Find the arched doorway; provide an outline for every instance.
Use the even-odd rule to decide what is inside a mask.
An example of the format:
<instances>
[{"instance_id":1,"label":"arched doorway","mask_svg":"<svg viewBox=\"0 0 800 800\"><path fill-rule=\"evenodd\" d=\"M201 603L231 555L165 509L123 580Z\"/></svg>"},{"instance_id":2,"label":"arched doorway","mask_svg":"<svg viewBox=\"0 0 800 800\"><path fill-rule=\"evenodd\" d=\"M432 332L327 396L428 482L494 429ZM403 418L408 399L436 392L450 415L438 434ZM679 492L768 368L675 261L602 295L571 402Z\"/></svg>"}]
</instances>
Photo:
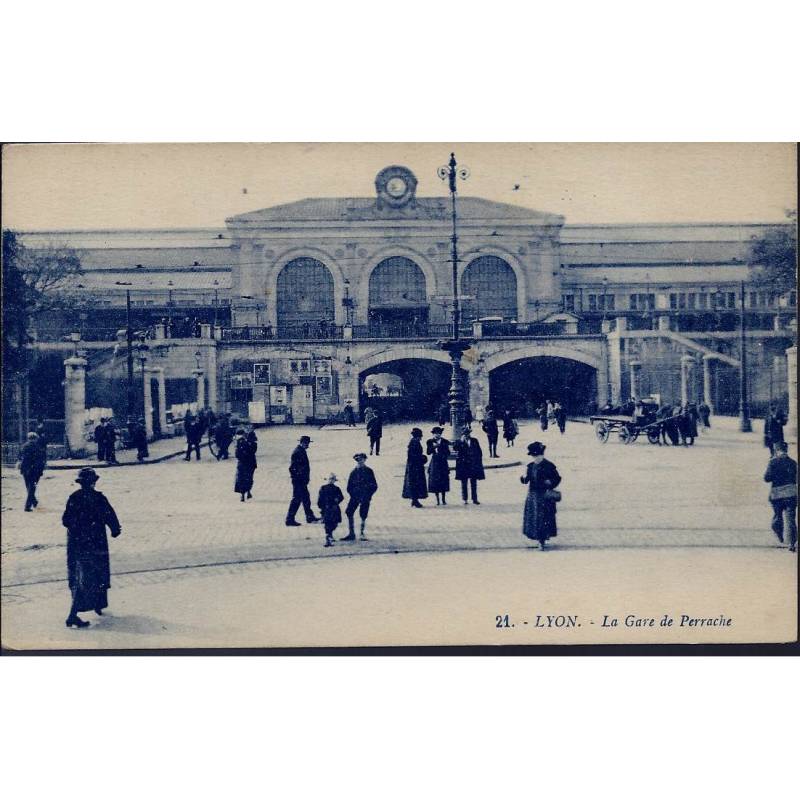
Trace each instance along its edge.
<instances>
[{"instance_id":1,"label":"arched doorway","mask_svg":"<svg viewBox=\"0 0 800 800\"><path fill-rule=\"evenodd\" d=\"M362 412L369 406L380 409L386 421L417 420L433 420L440 405L446 399L450 384L451 370L447 363L438 360L419 358L408 358L384 362L369 368L360 373L360 407Z\"/></svg>"},{"instance_id":2,"label":"arched doorway","mask_svg":"<svg viewBox=\"0 0 800 800\"><path fill-rule=\"evenodd\" d=\"M401 256L393 256L383 260L372 270L369 280L369 321L371 325L398 329L398 335L406 335L412 329L426 325L428 320L428 305L426 280L422 269L411 259Z\"/></svg>"},{"instance_id":3,"label":"arched doorway","mask_svg":"<svg viewBox=\"0 0 800 800\"><path fill-rule=\"evenodd\" d=\"M502 258L491 255L483 255L471 261L465 269L461 279L461 290L463 294L475 298L464 302L464 320L481 319L488 317L497 317L505 321L518 320L517 301L517 279L512 267Z\"/></svg>"},{"instance_id":4,"label":"arched doorway","mask_svg":"<svg viewBox=\"0 0 800 800\"><path fill-rule=\"evenodd\" d=\"M597 405L597 370L588 364L568 358L549 356L522 357L491 370L489 378L490 388L490 402L498 412L509 409L522 416L532 417L535 409L548 400L557 401L571 414L584 414L594 410Z\"/></svg>"},{"instance_id":5,"label":"arched doorway","mask_svg":"<svg viewBox=\"0 0 800 800\"><path fill-rule=\"evenodd\" d=\"M321 323L333 325L335 318L334 283L330 270L319 260L309 257L300 257L291 261L284 266L277 278L277 324L279 335L309 335Z\"/></svg>"}]
</instances>

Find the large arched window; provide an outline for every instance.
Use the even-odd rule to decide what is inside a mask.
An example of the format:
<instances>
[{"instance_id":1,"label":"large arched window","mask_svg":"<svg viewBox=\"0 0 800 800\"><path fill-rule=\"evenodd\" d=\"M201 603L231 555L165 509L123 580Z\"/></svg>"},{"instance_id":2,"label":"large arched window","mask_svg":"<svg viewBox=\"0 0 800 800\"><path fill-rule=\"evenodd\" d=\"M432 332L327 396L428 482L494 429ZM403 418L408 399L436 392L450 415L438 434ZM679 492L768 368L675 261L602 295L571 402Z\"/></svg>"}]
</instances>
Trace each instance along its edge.
<instances>
[{"instance_id":1,"label":"large arched window","mask_svg":"<svg viewBox=\"0 0 800 800\"><path fill-rule=\"evenodd\" d=\"M511 266L504 259L491 255L485 255L477 258L470 262L463 274L461 284L462 294L475 298L464 303L464 316L466 320L490 317L501 317L507 321L517 318L517 283L516 276Z\"/></svg>"},{"instance_id":2,"label":"large arched window","mask_svg":"<svg viewBox=\"0 0 800 800\"><path fill-rule=\"evenodd\" d=\"M333 323L335 317L334 282L330 270L321 262L311 257L302 257L290 261L279 273L277 281L277 323L279 330L323 321Z\"/></svg>"},{"instance_id":3,"label":"large arched window","mask_svg":"<svg viewBox=\"0 0 800 800\"><path fill-rule=\"evenodd\" d=\"M426 320L428 306L425 276L420 267L410 259L399 255L382 260L372 271L369 280L369 308L371 320L385 322L410 322L416 319L421 322Z\"/></svg>"}]
</instances>

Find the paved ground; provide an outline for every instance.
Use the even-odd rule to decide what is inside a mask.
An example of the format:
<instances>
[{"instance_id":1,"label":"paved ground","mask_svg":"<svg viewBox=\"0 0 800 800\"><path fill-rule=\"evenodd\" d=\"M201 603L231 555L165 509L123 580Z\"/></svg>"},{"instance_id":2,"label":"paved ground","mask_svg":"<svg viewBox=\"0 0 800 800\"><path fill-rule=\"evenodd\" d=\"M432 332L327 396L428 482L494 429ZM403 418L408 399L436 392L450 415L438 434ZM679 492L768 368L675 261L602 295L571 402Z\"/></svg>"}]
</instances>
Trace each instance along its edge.
<instances>
[{"instance_id":1,"label":"paved ground","mask_svg":"<svg viewBox=\"0 0 800 800\"><path fill-rule=\"evenodd\" d=\"M290 487L286 468L291 447L301 433L310 432L313 494L330 469L346 481L352 453L365 447L364 429L275 428L261 432L254 500L242 505L233 491L234 462L173 460L139 467L103 470L99 484L120 514L124 535L111 542L113 579L111 615L79 633L62 627L68 601L64 579L65 533L59 519L66 497L75 487L73 470L49 471L40 485L41 506L32 514L23 513L23 483L14 471L3 471L3 636L5 645L153 647L166 645L360 643L459 641L507 642L519 633L482 627L489 611L522 614L530 604L519 600L532 585L555 613L599 614L603 603L620 614L626 597L636 613L651 604L653 592L673 611L678 598L698 602L712 589L727 608L737 607L742 631L744 608L751 624L784 639L796 595L796 561L771 536L763 472L767 459L758 434L738 435L731 420L721 420L694 448L659 448L640 441L630 446L597 443L588 425L572 424L563 438L554 428L543 433L533 424L523 425L516 449L502 452L501 465L524 460L524 443L540 438L564 477L557 546L551 553L533 553L519 531L526 488L519 484L520 465L490 470L480 487L482 506L463 506L454 492L447 507L413 510L400 497L408 425L387 427L381 457L369 459L381 485L369 520L370 542L322 548L323 532L319 525L285 528L283 523ZM597 632L589 621L580 630L581 640L608 641L617 631ZM727 613L717 602L689 613ZM463 611L481 599L482 605L474 618Z\"/></svg>"}]
</instances>

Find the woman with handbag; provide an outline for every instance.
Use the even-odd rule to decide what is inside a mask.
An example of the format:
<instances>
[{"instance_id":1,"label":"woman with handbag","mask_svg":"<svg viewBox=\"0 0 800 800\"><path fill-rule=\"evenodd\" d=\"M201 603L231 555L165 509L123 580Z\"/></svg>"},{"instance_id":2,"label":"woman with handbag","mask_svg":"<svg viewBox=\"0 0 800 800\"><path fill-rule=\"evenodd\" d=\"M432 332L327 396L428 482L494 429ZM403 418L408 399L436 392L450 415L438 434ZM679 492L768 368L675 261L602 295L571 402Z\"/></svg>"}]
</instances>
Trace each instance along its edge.
<instances>
[{"instance_id":1,"label":"woman with handbag","mask_svg":"<svg viewBox=\"0 0 800 800\"><path fill-rule=\"evenodd\" d=\"M527 538L539 541L540 549L544 550L548 539L557 535L556 516L556 504L561 498L561 494L556 489L562 479L553 463L544 458L545 445L540 442L534 442L528 446L528 454L532 456L525 475L520 477L521 483L528 484L528 494L525 501L523 523L523 533Z\"/></svg>"}]
</instances>

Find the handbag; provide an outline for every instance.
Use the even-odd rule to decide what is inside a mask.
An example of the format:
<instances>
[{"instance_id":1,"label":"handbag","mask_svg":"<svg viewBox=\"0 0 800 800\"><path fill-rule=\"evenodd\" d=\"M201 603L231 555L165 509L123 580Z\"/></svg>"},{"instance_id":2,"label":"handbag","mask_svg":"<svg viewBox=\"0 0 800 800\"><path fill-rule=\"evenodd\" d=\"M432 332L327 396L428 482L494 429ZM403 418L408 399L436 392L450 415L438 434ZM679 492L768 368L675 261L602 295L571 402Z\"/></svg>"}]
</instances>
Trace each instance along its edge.
<instances>
[{"instance_id":1,"label":"handbag","mask_svg":"<svg viewBox=\"0 0 800 800\"><path fill-rule=\"evenodd\" d=\"M544 498L551 501L556 502L560 502L562 498L562 495L560 491L553 489L547 489L544 494Z\"/></svg>"}]
</instances>

